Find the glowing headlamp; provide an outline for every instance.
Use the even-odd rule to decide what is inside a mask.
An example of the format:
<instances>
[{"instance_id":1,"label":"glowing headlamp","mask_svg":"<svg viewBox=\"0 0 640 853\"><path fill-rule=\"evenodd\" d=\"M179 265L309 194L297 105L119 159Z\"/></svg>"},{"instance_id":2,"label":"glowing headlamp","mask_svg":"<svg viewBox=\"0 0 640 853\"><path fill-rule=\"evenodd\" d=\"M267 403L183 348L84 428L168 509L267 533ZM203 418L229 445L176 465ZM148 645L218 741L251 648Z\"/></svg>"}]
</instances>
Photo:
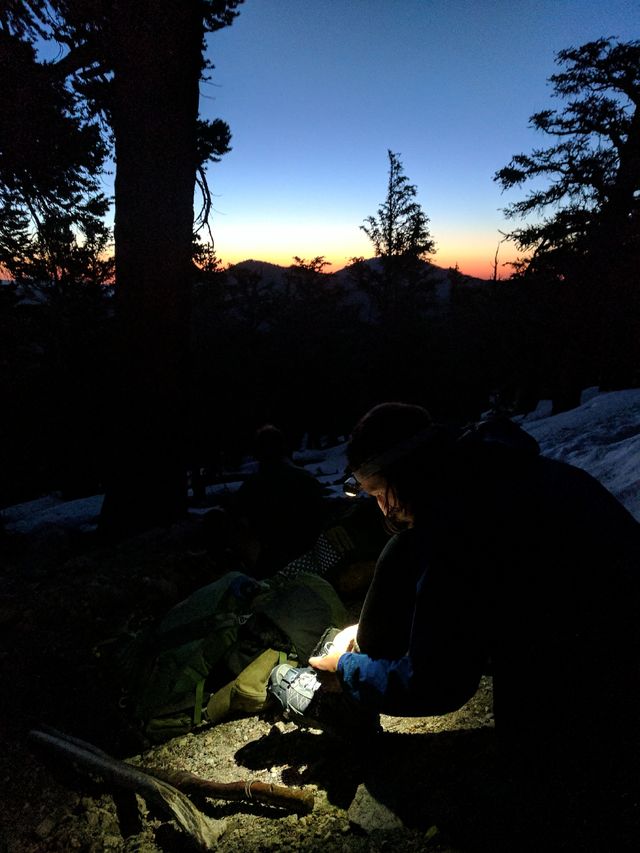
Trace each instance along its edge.
<instances>
[{"instance_id":1,"label":"glowing headlamp","mask_svg":"<svg viewBox=\"0 0 640 853\"><path fill-rule=\"evenodd\" d=\"M343 481L343 493L346 497L353 498L358 497L362 490L360 485L356 479L352 474Z\"/></svg>"}]
</instances>

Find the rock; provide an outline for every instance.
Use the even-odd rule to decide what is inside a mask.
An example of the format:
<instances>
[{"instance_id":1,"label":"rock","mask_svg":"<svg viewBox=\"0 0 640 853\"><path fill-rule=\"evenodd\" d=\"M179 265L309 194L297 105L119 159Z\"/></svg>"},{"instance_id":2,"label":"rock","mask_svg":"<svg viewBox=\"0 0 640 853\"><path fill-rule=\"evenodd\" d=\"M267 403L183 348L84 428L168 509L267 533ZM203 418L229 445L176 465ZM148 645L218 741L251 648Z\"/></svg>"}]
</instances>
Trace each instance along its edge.
<instances>
[{"instance_id":1,"label":"rock","mask_svg":"<svg viewBox=\"0 0 640 853\"><path fill-rule=\"evenodd\" d=\"M55 827L56 823L51 817L45 817L38 825L35 830L36 835L41 839L47 838L51 833Z\"/></svg>"},{"instance_id":2,"label":"rock","mask_svg":"<svg viewBox=\"0 0 640 853\"><path fill-rule=\"evenodd\" d=\"M348 817L351 823L364 831L368 834L374 831L402 829L404 825L400 818L386 806L375 799L367 789L364 784L360 784L353 800L348 810Z\"/></svg>"}]
</instances>

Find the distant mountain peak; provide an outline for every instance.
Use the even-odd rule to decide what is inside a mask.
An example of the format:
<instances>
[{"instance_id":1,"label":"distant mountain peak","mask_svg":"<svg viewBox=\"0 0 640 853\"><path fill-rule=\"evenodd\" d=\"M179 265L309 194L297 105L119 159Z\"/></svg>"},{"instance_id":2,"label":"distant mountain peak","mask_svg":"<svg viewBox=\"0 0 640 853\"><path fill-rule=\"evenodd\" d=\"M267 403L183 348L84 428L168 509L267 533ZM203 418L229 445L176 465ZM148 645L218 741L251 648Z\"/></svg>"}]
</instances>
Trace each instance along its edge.
<instances>
[{"instance_id":1,"label":"distant mountain peak","mask_svg":"<svg viewBox=\"0 0 640 853\"><path fill-rule=\"evenodd\" d=\"M285 266L266 261L254 259L246 259L230 266L228 270L241 269L248 269L280 278L284 272L295 266L294 262ZM431 261L425 260L424 265L433 269L434 277L438 280L448 279L451 268L441 267ZM484 283L489 280L467 275L458 269L458 274L462 283L472 285ZM327 275L344 276L353 264L349 263L331 273L324 273ZM364 263L374 268L378 268L380 264L380 257L364 258Z\"/></svg>"}]
</instances>

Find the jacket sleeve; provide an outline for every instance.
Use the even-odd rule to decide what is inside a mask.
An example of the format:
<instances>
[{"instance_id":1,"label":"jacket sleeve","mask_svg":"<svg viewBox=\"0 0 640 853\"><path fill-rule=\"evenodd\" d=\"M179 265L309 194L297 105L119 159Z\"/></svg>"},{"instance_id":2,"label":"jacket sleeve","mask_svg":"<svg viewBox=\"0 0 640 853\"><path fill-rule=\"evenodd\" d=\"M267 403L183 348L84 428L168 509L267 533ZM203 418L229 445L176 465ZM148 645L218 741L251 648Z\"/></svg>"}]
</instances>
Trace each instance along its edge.
<instances>
[{"instance_id":1,"label":"jacket sleeve","mask_svg":"<svg viewBox=\"0 0 640 853\"><path fill-rule=\"evenodd\" d=\"M401 656L372 656L348 652L339 658L338 671L345 691L362 704L381 713L400 716L423 716L443 714L458 709L475 693L487 659L486 627L481 624L484 609L478 567L469 565L453 547L450 556L433 554L413 589L415 596L407 651ZM399 574L413 570L407 565L393 565L396 557L412 561L410 550L403 547L385 552L386 567L378 567ZM414 536L411 543L415 552L413 559L417 559L426 542L419 536ZM384 633L385 625L381 624L372 628ZM422 563L427 563L422 553Z\"/></svg>"}]
</instances>

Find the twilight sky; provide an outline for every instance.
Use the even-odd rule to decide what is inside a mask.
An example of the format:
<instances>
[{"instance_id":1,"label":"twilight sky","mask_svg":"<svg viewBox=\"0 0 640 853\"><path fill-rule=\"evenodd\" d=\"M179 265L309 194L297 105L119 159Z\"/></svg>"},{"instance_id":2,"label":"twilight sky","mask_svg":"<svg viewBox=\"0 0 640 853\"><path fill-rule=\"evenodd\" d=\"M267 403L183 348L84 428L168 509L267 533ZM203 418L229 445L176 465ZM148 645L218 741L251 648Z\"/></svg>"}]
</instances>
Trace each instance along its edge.
<instances>
[{"instance_id":1,"label":"twilight sky","mask_svg":"<svg viewBox=\"0 0 640 853\"><path fill-rule=\"evenodd\" d=\"M201 85L201 114L230 123L233 151L208 169L215 207L212 224L217 253L225 264L251 258L289 265L294 255L309 259L322 254L337 269L354 256L372 256L372 244L359 228L366 216L375 214L385 195L389 149L400 154L406 175L418 189L418 200L429 217L437 252L432 261L444 268L458 263L462 272L489 278L501 230L510 228L500 209L523 193L502 194L491 178L515 153L528 152L551 141L527 128L531 113L558 105L546 80L557 69L553 59L558 50L610 35L625 40L640 38L640 0L246 0L233 26L208 36L208 56L216 66L210 82ZM513 248L503 246L500 262L514 257Z\"/></svg>"}]
</instances>

